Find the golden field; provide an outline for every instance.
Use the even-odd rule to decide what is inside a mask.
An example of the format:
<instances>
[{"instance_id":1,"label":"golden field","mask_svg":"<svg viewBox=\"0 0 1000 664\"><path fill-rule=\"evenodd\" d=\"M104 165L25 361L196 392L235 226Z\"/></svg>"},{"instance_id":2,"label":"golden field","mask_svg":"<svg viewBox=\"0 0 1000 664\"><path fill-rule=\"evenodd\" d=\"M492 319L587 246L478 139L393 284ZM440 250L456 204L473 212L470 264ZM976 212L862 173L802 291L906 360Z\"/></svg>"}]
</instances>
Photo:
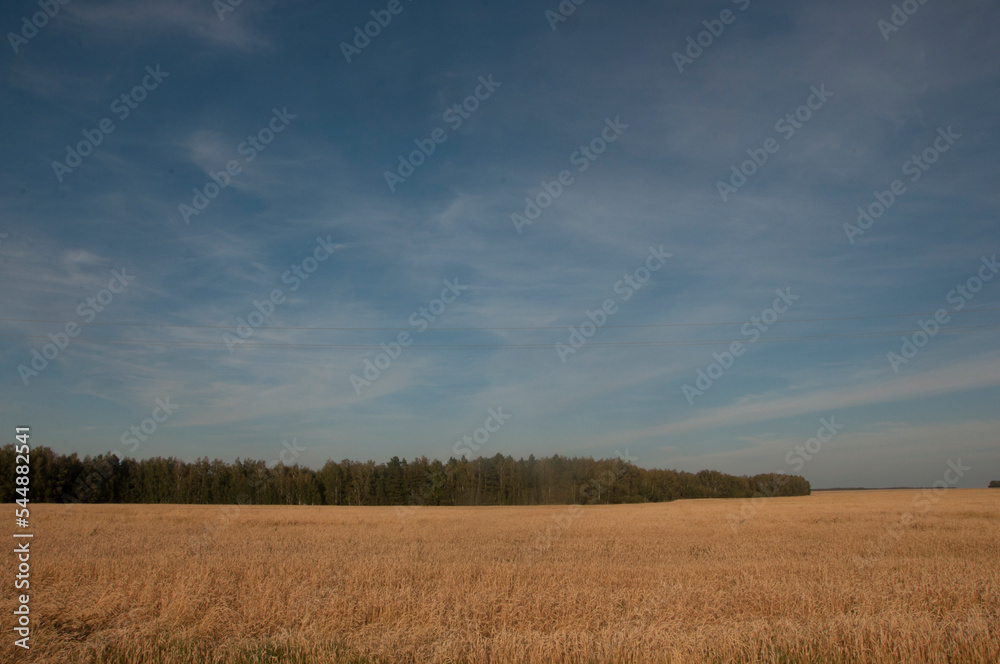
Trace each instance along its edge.
<instances>
[{"instance_id":1,"label":"golden field","mask_svg":"<svg viewBox=\"0 0 1000 664\"><path fill-rule=\"evenodd\" d=\"M805 497L740 500L696 500L646 505L467 508L240 507L129 505L32 505L31 651L14 648L10 621L14 607L15 557L8 552L1 561L4 626L0 657L3 662L446 662L474 664L536 662L869 662L873 663L1000 662L1000 490L824 492Z\"/></svg>"}]
</instances>

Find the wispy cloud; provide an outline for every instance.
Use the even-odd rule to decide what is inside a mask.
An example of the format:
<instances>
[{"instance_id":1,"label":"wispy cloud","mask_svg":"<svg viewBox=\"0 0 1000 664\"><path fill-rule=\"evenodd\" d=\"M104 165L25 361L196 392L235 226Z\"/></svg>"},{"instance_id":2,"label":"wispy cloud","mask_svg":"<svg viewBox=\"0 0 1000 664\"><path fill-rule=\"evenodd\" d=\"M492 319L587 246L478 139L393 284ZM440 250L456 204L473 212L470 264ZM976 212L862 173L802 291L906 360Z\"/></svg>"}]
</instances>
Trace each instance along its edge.
<instances>
[{"instance_id":1,"label":"wispy cloud","mask_svg":"<svg viewBox=\"0 0 1000 664\"><path fill-rule=\"evenodd\" d=\"M111 269L129 265L137 280L99 322L233 327L276 287L288 298L254 333L253 342L377 345L395 337L387 330L292 330L296 327L410 328L408 317L436 297L443 280L457 278L470 289L360 397L349 381L376 349L224 348L219 328L91 326L83 334L122 341L160 340L176 345L74 343L27 389L16 372L49 324L6 321L0 346L2 410L48 422L47 439L63 451L101 452L116 444L116 433L166 393L186 405L143 454L253 456L267 442L298 434L314 443L316 457L447 455L452 433L464 431L486 407L505 406L517 415L490 453L606 455L632 444L646 462L762 467L812 418L836 410L857 416L843 447L897 443L910 433L941 454L977 451L999 364L993 330L942 335L897 377L884 359L900 335L755 344L695 407L687 405L680 388L728 345L609 347L602 342L730 340L786 286L802 297L789 318L835 319L775 325L765 338L914 329L918 316L883 320L850 317L934 311L996 246L997 96L989 85L999 68L997 26L989 8L941 4L887 44L874 25L881 9L861 3L755 5L680 76L670 55L707 16L695 5L589 5L553 34L537 6L519 2L460 8L415 4L348 65L338 50L371 7L244 1L221 22L210 1L126 2L71 2L1 79L8 150L0 169L12 186L0 194L0 305L8 318L71 320L77 303L106 284ZM554 349L638 267L651 244L674 254L668 265L614 315L613 326L734 322L703 327L605 327L564 365ZM853 246L841 228L944 125L964 136ZM59 184L50 164L109 113L108 103L137 84L135 74L155 62L170 63L171 78ZM190 225L177 213L278 106L299 115ZM715 184L775 132L775 123L804 102L811 86L825 84L835 96L726 203ZM384 172L443 125L444 109L467 98L478 76L492 73L504 85L437 148L394 194L386 187ZM566 169L575 179L520 235L510 220ZM294 293L282 277L307 259L318 236L339 247ZM579 159L611 116L630 127L581 171ZM850 466L819 461L808 471L833 483L850 483ZM979 290L970 308L1000 307L1000 281ZM896 477L897 464L871 451L874 476ZM952 325L993 324L995 314L960 314ZM477 349L428 349L436 345L482 345ZM529 342L543 349L488 348ZM949 436L934 448L934 432Z\"/></svg>"}]
</instances>

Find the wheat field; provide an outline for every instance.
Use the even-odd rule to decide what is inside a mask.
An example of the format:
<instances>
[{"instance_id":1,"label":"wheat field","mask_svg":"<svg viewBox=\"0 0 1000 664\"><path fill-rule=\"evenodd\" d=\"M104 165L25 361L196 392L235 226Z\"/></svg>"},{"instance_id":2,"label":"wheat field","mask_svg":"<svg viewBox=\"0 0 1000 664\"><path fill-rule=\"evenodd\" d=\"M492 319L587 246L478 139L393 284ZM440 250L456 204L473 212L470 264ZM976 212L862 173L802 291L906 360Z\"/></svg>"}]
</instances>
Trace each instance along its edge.
<instances>
[{"instance_id":1,"label":"wheat field","mask_svg":"<svg viewBox=\"0 0 1000 664\"><path fill-rule=\"evenodd\" d=\"M146 662L462 662L471 664L537 662L746 662L997 663L1000 659L1000 490L825 492L805 497L744 500L696 500L659 504L575 507L417 508L259 507L124 505L33 505L31 651L15 648L9 628L0 648L3 661L131 663ZM13 555L2 557L5 625L15 608Z\"/></svg>"}]
</instances>

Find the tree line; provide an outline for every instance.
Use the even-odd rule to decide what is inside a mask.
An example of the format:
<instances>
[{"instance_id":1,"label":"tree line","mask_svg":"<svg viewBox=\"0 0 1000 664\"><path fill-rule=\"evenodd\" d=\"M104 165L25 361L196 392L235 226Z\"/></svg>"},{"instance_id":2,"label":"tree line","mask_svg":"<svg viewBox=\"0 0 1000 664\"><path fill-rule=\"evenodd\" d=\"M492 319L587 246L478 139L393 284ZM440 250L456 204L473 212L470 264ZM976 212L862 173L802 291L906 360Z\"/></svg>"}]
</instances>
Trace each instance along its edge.
<instances>
[{"instance_id":1,"label":"tree line","mask_svg":"<svg viewBox=\"0 0 1000 664\"><path fill-rule=\"evenodd\" d=\"M499 455L468 460L451 458L444 462L420 457L410 461L394 457L387 462L329 461L319 470L279 463L270 467L263 461L238 459L232 463L204 458L192 462L160 457L139 460L110 454L80 457L75 453L63 456L44 446L31 450L28 472L31 502L220 504L381 506L385 505L465 505L601 504L658 502L689 498L738 498L809 495L811 486L803 477L773 473L739 477L710 470L691 472L641 468L627 461L559 456L520 459ZM15 501L16 457L13 444L0 448L0 496L5 503Z\"/></svg>"}]
</instances>

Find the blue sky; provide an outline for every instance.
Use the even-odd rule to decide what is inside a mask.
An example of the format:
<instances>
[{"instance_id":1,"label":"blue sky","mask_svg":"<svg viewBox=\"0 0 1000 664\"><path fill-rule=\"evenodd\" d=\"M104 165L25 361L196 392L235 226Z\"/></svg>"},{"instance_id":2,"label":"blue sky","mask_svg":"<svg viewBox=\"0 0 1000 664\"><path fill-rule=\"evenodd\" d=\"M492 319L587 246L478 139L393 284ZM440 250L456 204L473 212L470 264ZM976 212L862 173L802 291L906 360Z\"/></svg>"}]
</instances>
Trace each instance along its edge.
<instances>
[{"instance_id":1,"label":"blue sky","mask_svg":"<svg viewBox=\"0 0 1000 664\"><path fill-rule=\"evenodd\" d=\"M1000 386L999 311L1000 279L985 280L969 298L952 290L993 274L988 261L998 253L1000 9L988 3L928 1L891 32L892 3L714 2L687 5L589 0L555 23L559 3L244 2L223 14L209 1L137 3L74 0L31 31L36 2L9 2L0 13L7 44L2 68L4 148L0 210L1 421L33 427L35 443L84 454L277 459L286 440L301 449L298 462L317 467L328 459L445 458L498 407L512 417L481 446L480 454L629 456L642 466L746 473L799 471L816 486L931 485L957 460L968 467L957 486L980 486L1000 476L997 409ZM888 357L941 308L949 321L896 372ZM701 395L684 394L734 340L744 342L740 356ZM853 243L844 230L896 180L901 192ZM156 413L158 398L177 406L135 449L123 449L122 435ZM606 323L570 355L556 348L610 299ZM355 380L402 331L411 341L369 385ZM758 336L742 325L773 307L778 289L797 298ZM373 16L392 19L347 59L344 48ZM806 458L798 452L830 417L843 428ZM277 303L244 340L236 327L274 293ZM69 323L80 327L50 359L32 361ZM420 165L390 189L401 156ZM511 220L526 213L526 198L544 206L529 225ZM722 196L718 182L742 185ZM913 166L926 150L935 163ZM651 249L671 256L647 263Z\"/></svg>"}]
</instances>

